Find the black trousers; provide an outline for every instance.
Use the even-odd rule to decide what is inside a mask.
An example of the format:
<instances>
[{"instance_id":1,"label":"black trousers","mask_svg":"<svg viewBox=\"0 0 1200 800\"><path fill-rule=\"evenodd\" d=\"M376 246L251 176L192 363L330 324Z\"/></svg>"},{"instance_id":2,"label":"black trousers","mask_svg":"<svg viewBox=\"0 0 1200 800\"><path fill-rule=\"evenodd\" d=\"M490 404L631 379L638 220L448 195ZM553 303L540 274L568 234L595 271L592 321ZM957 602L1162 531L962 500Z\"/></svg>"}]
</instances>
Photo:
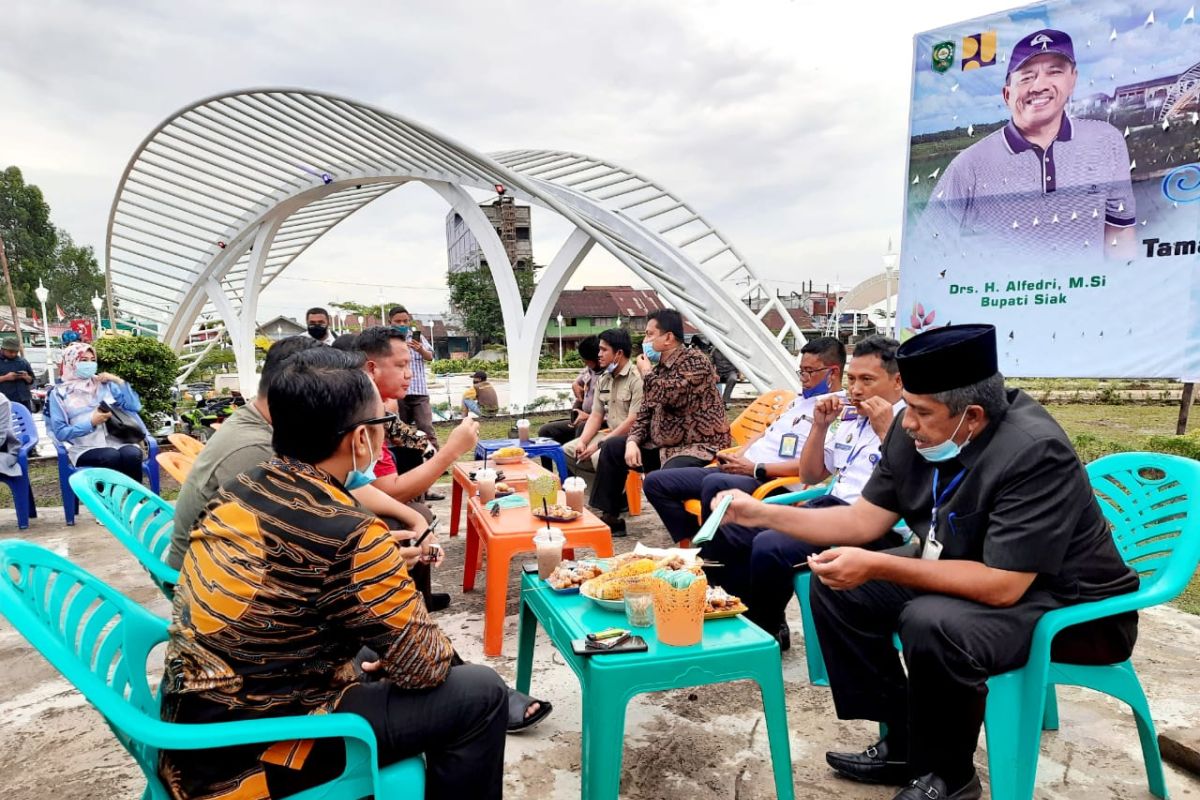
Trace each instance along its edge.
<instances>
[{"instance_id":1,"label":"black trousers","mask_svg":"<svg viewBox=\"0 0 1200 800\"><path fill-rule=\"evenodd\" d=\"M345 691L336 711L358 714L369 723L377 739L379 765L385 766L423 753L426 759L426 800L499 800L503 794L503 764L506 739L508 690L502 679L488 666L461 663L451 667L447 680L435 688L421 690L403 689L388 679L356 684ZM345 766L345 751L341 740L321 739L315 745L301 771L267 765L268 784L273 797L286 796L337 776Z\"/></svg>"},{"instance_id":2,"label":"black trousers","mask_svg":"<svg viewBox=\"0 0 1200 800\"><path fill-rule=\"evenodd\" d=\"M752 476L733 475L724 473L714 467L688 467L657 471L647 476L643 487L647 499L657 512L674 542L692 538L698 532L700 524L696 517L684 509L683 502L692 499L700 499L703 519L707 519L711 511L711 500L719 493L728 489L740 489L746 492L754 492L762 483Z\"/></svg>"},{"instance_id":3,"label":"black trousers","mask_svg":"<svg viewBox=\"0 0 1200 800\"><path fill-rule=\"evenodd\" d=\"M618 515L625 506L625 483L630 469L625 462L626 436L610 436L603 441L600 449L597 472L590 497L590 505L607 514ZM666 464L661 463L659 450L642 447L642 473L649 473L655 470L703 466L707 461L689 456L678 456L669 460Z\"/></svg>"},{"instance_id":4,"label":"black trousers","mask_svg":"<svg viewBox=\"0 0 1200 800\"><path fill-rule=\"evenodd\" d=\"M540 437L550 438L563 445L580 436L586 423L576 426L571 424L571 420L563 419L549 422L541 426L536 434Z\"/></svg>"},{"instance_id":5,"label":"black trousers","mask_svg":"<svg viewBox=\"0 0 1200 800\"><path fill-rule=\"evenodd\" d=\"M718 385L723 384L723 390L722 397L723 401L726 405L730 404L732 394L738 382L739 373L736 370L719 377Z\"/></svg>"},{"instance_id":6,"label":"black trousers","mask_svg":"<svg viewBox=\"0 0 1200 800\"><path fill-rule=\"evenodd\" d=\"M138 482L142 482L143 472L142 462L143 454L139 445L127 444L118 448L108 447L98 447L86 451L79 456L76 462L77 467L104 467L120 472Z\"/></svg>"},{"instance_id":7,"label":"black trousers","mask_svg":"<svg viewBox=\"0 0 1200 800\"><path fill-rule=\"evenodd\" d=\"M923 593L888 582L870 581L852 590L836 591L813 579L809 598L839 718L882 721L908 745L909 760L915 774L935 773L949 781L969 779L984 714L988 677L1022 666L1028 661L1033 629L1043 614L1064 604L1045 591L1033 590L1011 608L995 608L960 598ZM1136 639L1137 615L1130 613L1064 630L1051 646L1054 660L1085 664L1113 664L1128 658ZM907 676L893 645L893 633L900 633Z\"/></svg>"}]
</instances>

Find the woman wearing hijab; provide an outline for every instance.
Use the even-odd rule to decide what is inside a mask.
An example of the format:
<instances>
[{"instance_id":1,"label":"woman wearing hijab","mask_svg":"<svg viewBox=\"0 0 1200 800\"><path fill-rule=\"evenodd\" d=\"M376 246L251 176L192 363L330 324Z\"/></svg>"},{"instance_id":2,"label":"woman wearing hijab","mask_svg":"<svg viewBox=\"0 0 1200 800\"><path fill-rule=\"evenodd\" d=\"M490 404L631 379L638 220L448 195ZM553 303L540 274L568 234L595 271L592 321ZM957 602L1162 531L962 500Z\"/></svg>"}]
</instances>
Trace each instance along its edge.
<instances>
[{"instance_id":1,"label":"woman wearing hijab","mask_svg":"<svg viewBox=\"0 0 1200 800\"><path fill-rule=\"evenodd\" d=\"M71 463L77 467L105 467L116 470L139 482L142 478L142 451L140 446L121 441L110 435L105 424L112 414L99 408L101 403L136 414L142 409L139 397L129 384L111 373L98 373L96 351L88 344L76 341L63 350L62 379L48 395L49 425L54 437L65 445Z\"/></svg>"}]
</instances>

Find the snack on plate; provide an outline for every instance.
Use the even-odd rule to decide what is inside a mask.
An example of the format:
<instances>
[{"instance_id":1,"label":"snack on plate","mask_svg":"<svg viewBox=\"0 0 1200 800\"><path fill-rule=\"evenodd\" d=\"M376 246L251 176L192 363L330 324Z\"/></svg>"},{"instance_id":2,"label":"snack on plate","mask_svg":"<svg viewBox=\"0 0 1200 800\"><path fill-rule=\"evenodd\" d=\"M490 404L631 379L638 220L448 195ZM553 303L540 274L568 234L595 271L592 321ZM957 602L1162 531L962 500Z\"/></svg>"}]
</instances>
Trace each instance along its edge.
<instances>
[{"instance_id":1,"label":"snack on plate","mask_svg":"<svg viewBox=\"0 0 1200 800\"><path fill-rule=\"evenodd\" d=\"M527 454L523 448L514 446L507 446L496 450L493 454L493 458L521 458Z\"/></svg>"},{"instance_id":2,"label":"snack on plate","mask_svg":"<svg viewBox=\"0 0 1200 800\"><path fill-rule=\"evenodd\" d=\"M510 485L506 483L500 482L495 485L496 493L512 493L514 490Z\"/></svg>"},{"instance_id":3,"label":"snack on plate","mask_svg":"<svg viewBox=\"0 0 1200 800\"><path fill-rule=\"evenodd\" d=\"M705 614L708 614L729 609L736 608L741 605L741 600L736 596L730 594L720 587L709 586L707 589L705 607Z\"/></svg>"},{"instance_id":4,"label":"snack on plate","mask_svg":"<svg viewBox=\"0 0 1200 800\"><path fill-rule=\"evenodd\" d=\"M540 507L534 507L532 512L535 517L561 521L570 521L582 516L581 513L565 505L554 504L548 506L544 509Z\"/></svg>"},{"instance_id":5,"label":"snack on plate","mask_svg":"<svg viewBox=\"0 0 1200 800\"><path fill-rule=\"evenodd\" d=\"M646 576L657 568L656 562L650 559L639 558L625 562L604 574L586 581L580 589L589 596L604 600L623 600L625 588L632 578L635 582Z\"/></svg>"},{"instance_id":6,"label":"snack on plate","mask_svg":"<svg viewBox=\"0 0 1200 800\"><path fill-rule=\"evenodd\" d=\"M555 590L563 590L581 586L583 582L598 577L601 573L600 567L594 563L581 563L573 561L563 561L547 579L547 583Z\"/></svg>"}]
</instances>

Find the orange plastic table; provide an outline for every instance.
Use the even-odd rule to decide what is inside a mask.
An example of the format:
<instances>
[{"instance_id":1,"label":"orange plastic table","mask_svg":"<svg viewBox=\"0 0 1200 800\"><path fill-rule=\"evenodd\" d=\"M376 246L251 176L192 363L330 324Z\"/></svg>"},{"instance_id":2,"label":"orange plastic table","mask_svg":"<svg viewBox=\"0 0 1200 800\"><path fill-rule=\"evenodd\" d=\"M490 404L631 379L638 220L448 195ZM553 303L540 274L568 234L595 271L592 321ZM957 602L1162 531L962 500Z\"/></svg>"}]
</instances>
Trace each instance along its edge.
<instances>
[{"instance_id":1,"label":"orange plastic table","mask_svg":"<svg viewBox=\"0 0 1200 800\"><path fill-rule=\"evenodd\" d=\"M465 492L467 496L474 496L477 488L475 484L470 478L470 473L482 468L484 462L481 460L469 462L456 462L452 469L452 479L451 514L449 536L457 537L462 509L462 500ZM542 474L550 474L540 464L528 458L519 463L496 466L492 461L487 462L490 467L506 474L503 481L519 491L526 488L528 480Z\"/></svg>"},{"instance_id":2,"label":"orange plastic table","mask_svg":"<svg viewBox=\"0 0 1200 800\"><path fill-rule=\"evenodd\" d=\"M484 626L484 654L491 656L501 655L504 621L508 590L510 562L516 554L535 552L533 541L536 529L547 524L532 515L530 507L502 509L498 516L492 516L482 505L477 497L470 497L467 504L466 551L464 561L463 591L473 590L480 557L486 550L486 588ZM572 522L551 524L563 531L566 540L564 548L592 548L599 557L613 556L610 528L586 509L582 517Z\"/></svg>"}]
</instances>

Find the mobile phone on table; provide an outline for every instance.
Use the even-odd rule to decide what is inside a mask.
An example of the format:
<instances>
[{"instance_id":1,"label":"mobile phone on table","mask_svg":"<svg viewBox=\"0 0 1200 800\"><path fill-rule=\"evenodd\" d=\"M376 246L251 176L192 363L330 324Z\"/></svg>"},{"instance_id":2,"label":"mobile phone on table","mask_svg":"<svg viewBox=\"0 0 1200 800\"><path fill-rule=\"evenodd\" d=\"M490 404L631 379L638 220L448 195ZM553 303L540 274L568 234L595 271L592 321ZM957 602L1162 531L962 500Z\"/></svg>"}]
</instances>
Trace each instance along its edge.
<instances>
[{"instance_id":1,"label":"mobile phone on table","mask_svg":"<svg viewBox=\"0 0 1200 800\"><path fill-rule=\"evenodd\" d=\"M539 571L538 564L535 562L527 562L523 564L523 571L528 574L537 574Z\"/></svg>"},{"instance_id":2,"label":"mobile phone on table","mask_svg":"<svg viewBox=\"0 0 1200 800\"><path fill-rule=\"evenodd\" d=\"M618 653L645 652L648 648L646 641L639 635L628 635L619 644L609 647L597 647L586 639L577 639L572 641L572 649L575 654L581 656L591 656Z\"/></svg>"}]
</instances>

